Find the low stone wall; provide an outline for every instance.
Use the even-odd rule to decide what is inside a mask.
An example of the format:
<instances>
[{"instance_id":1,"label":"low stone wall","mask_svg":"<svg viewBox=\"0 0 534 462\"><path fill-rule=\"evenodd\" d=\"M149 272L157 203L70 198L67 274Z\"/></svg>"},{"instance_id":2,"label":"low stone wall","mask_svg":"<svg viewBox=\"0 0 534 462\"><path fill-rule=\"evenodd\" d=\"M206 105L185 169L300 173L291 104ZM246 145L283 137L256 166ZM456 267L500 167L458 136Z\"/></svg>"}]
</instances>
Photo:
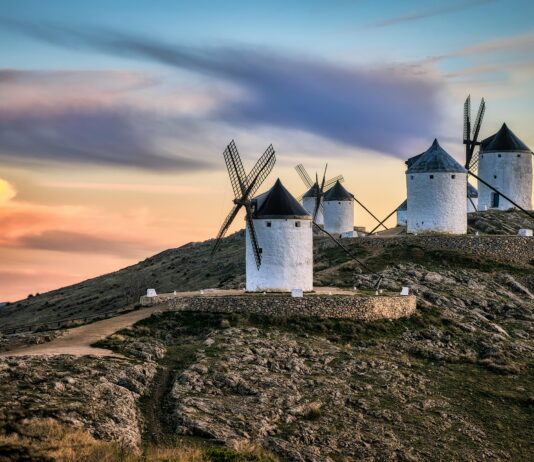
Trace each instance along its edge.
<instances>
[{"instance_id":1,"label":"low stone wall","mask_svg":"<svg viewBox=\"0 0 534 462\"><path fill-rule=\"evenodd\" d=\"M245 295L211 297L207 296L168 298L169 309L175 310L228 313L249 313L279 317L308 316L323 318L348 318L369 321L383 319L396 319L412 315L416 309L416 296L381 296L337 295L307 295L302 298L294 298L284 295Z\"/></svg>"},{"instance_id":2,"label":"low stone wall","mask_svg":"<svg viewBox=\"0 0 534 462\"><path fill-rule=\"evenodd\" d=\"M361 244L365 247L376 248L384 248L394 246L402 246L415 245L427 250L442 250L462 252L471 255L488 258L495 261L506 263L524 265L534 265L534 238L519 236L476 236L472 235L456 236L432 235L405 235L403 236L354 238L353 242ZM353 239L347 239L348 243Z\"/></svg>"}]
</instances>

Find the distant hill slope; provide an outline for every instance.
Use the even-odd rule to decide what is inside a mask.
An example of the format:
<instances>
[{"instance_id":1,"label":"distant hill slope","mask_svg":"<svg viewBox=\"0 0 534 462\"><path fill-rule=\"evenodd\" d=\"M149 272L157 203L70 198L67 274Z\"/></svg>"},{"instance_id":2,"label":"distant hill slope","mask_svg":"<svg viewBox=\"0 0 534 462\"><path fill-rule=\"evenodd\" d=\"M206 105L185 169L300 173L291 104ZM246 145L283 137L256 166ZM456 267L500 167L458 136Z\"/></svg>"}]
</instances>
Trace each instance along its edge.
<instances>
[{"instance_id":1,"label":"distant hill slope","mask_svg":"<svg viewBox=\"0 0 534 462\"><path fill-rule=\"evenodd\" d=\"M152 287L161 292L196 290L213 287L234 288L243 287L245 280L244 251L244 232L240 231L225 239L219 251L212 257L210 253L213 240L197 243L190 243L178 248L164 251L127 268L4 306L0 311L0 330L38 325L70 319L77 320L94 316L107 316L126 307L132 308L147 288ZM406 236L402 238L359 238L342 241L369 266L376 271L401 263L414 263L429 268L473 268L489 272L496 268L502 268L504 263L458 251L430 250L422 247L419 239ZM354 274L361 271L357 264L348 260L347 256L327 238L319 237L314 240L315 250L315 286L333 285L351 287L355 282ZM478 231L482 234L488 233L515 234L520 227L534 227L523 215L517 212L484 212L470 215L469 220L471 233ZM508 269L513 270L514 265L510 264Z\"/></svg>"}]
</instances>

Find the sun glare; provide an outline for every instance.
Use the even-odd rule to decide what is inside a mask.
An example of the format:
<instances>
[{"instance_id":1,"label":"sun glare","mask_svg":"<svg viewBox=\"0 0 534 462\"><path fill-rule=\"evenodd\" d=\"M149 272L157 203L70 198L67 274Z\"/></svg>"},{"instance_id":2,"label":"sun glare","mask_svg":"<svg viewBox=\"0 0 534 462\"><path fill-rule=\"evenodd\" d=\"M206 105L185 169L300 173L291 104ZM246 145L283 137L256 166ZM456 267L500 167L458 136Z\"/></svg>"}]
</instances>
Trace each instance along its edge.
<instances>
[{"instance_id":1,"label":"sun glare","mask_svg":"<svg viewBox=\"0 0 534 462\"><path fill-rule=\"evenodd\" d=\"M15 197L16 193L16 192L12 185L6 181L2 179L0 179L0 205L5 203L14 197Z\"/></svg>"}]
</instances>

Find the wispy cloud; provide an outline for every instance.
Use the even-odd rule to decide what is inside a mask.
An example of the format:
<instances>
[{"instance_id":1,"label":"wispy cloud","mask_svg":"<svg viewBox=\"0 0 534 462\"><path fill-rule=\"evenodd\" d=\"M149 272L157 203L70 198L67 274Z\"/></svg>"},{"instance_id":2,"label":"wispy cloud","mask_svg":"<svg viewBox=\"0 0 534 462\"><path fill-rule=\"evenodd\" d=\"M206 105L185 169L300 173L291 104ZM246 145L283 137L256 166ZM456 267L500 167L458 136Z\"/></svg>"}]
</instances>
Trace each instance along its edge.
<instances>
[{"instance_id":1,"label":"wispy cloud","mask_svg":"<svg viewBox=\"0 0 534 462\"><path fill-rule=\"evenodd\" d=\"M48 230L40 233L20 236L16 245L29 249L34 249L63 252L84 253L114 255L124 258L137 257L142 254L148 254L157 250L159 247L149 245L145 242L123 238L119 239L108 239L91 235L84 233L61 230Z\"/></svg>"},{"instance_id":2,"label":"wispy cloud","mask_svg":"<svg viewBox=\"0 0 534 462\"><path fill-rule=\"evenodd\" d=\"M305 132L347 145L397 155L403 147L435 131L440 121L439 97L442 87L438 80L422 75L416 75L403 66L387 66L371 69L337 65L320 59L305 58L249 48L193 47L166 43L153 39L114 32L106 30L8 22L4 21L4 25L48 43L73 49L103 52L114 56L151 61L185 71L193 72L232 85L240 90L234 98L221 102L201 118L193 114L190 119L177 120L177 124L190 122L201 132L203 122L213 122L235 128L246 129L261 126ZM142 118L136 132L141 135L143 126L154 126ZM119 124L119 133L136 134Z\"/></svg>"},{"instance_id":3,"label":"wispy cloud","mask_svg":"<svg viewBox=\"0 0 534 462\"><path fill-rule=\"evenodd\" d=\"M377 21L369 24L368 27L376 27L374 28L384 27L425 19L432 17L440 16L464 10L493 2L494 0L465 0L454 3L449 3L445 5L422 9L405 14Z\"/></svg>"},{"instance_id":4,"label":"wispy cloud","mask_svg":"<svg viewBox=\"0 0 534 462\"><path fill-rule=\"evenodd\" d=\"M531 53L534 48L534 33L527 33L521 35L502 37L492 40L483 42L459 49L446 56L462 56L478 54L484 54L510 50L527 52Z\"/></svg>"},{"instance_id":5,"label":"wispy cloud","mask_svg":"<svg viewBox=\"0 0 534 462\"><path fill-rule=\"evenodd\" d=\"M184 116L177 111L159 110L139 98L128 96L131 92L154 85L154 80L144 75L124 72L58 71L40 71L0 70L0 158L12 163L46 164L51 162L62 163L91 164L153 170L177 170L188 171L209 168L209 163L197 157L190 151L180 148L179 135L192 132L191 120L181 120Z\"/></svg>"}]
</instances>

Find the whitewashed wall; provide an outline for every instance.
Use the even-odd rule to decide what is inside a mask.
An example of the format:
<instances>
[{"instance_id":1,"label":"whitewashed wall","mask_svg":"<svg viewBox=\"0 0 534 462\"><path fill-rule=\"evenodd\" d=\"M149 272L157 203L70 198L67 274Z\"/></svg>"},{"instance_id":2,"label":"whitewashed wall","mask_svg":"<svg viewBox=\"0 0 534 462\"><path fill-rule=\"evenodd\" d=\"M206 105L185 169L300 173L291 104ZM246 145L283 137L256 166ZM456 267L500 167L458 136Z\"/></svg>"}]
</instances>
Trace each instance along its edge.
<instances>
[{"instance_id":1,"label":"whitewashed wall","mask_svg":"<svg viewBox=\"0 0 534 462\"><path fill-rule=\"evenodd\" d=\"M354 201L324 201L324 229L330 233L335 234L340 234L346 232L353 231L354 227Z\"/></svg>"},{"instance_id":2,"label":"whitewashed wall","mask_svg":"<svg viewBox=\"0 0 534 462\"><path fill-rule=\"evenodd\" d=\"M525 152L492 152L488 153L482 153L479 160L478 175L483 179L522 207L531 210L532 208L532 183L533 179L532 154ZM483 210L491 208L492 202L492 190L479 181L478 183L479 199L479 209ZM514 207L510 202L501 197L499 199L499 210L506 210Z\"/></svg>"},{"instance_id":3,"label":"whitewashed wall","mask_svg":"<svg viewBox=\"0 0 534 462\"><path fill-rule=\"evenodd\" d=\"M262 249L262 263L259 271L257 268L247 227L246 238L246 291L290 291L296 288L306 291L313 291L313 258L312 223L310 219L305 220L289 219L255 219L254 223L259 244ZM271 227L267 227L266 222L271 222ZM300 222L300 227L296 227L295 222Z\"/></svg>"},{"instance_id":4,"label":"whitewashed wall","mask_svg":"<svg viewBox=\"0 0 534 462\"><path fill-rule=\"evenodd\" d=\"M400 210L396 212L397 224L397 226L406 226L407 224L407 211L405 210Z\"/></svg>"},{"instance_id":5,"label":"whitewashed wall","mask_svg":"<svg viewBox=\"0 0 534 462\"><path fill-rule=\"evenodd\" d=\"M438 232L454 234L466 234L467 230L466 198L467 184L467 173L436 172L407 174L408 209L407 218L407 233Z\"/></svg>"},{"instance_id":6,"label":"whitewashed wall","mask_svg":"<svg viewBox=\"0 0 534 462\"><path fill-rule=\"evenodd\" d=\"M313 216L315 209L316 199L313 197L304 197L302 200L302 204L305 210L313 217ZM317 214L316 218L316 222L319 226L324 224L324 220L323 213L321 207L320 207ZM321 201L322 203L322 198Z\"/></svg>"}]
</instances>

